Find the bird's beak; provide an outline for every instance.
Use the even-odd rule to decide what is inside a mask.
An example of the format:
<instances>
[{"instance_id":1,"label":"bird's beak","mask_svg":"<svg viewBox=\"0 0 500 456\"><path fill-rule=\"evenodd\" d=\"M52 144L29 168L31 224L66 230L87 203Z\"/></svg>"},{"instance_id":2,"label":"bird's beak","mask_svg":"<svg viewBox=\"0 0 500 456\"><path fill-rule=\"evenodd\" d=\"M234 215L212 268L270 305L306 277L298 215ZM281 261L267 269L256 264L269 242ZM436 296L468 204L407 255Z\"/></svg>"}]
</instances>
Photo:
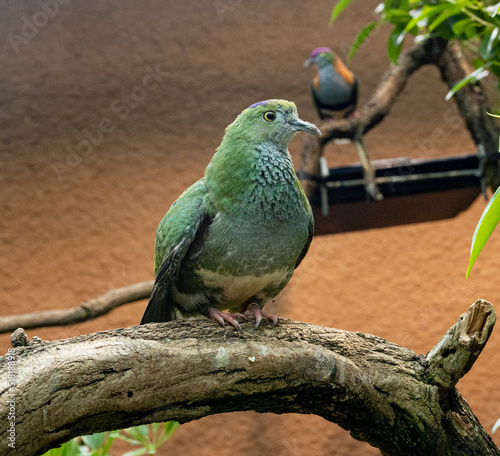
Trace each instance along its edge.
<instances>
[{"instance_id":1,"label":"bird's beak","mask_svg":"<svg viewBox=\"0 0 500 456\"><path fill-rule=\"evenodd\" d=\"M313 65L313 63L312 59L307 59L303 64L304 67L307 67L311 65L312 63Z\"/></svg>"},{"instance_id":2,"label":"bird's beak","mask_svg":"<svg viewBox=\"0 0 500 456\"><path fill-rule=\"evenodd\" d=\"M310 134L315 135L320 135L322 134L320 130L313 124L302 120L300 119L295 119L288 122L295 131L303 131Z\"/></svg>"}]
</instances>

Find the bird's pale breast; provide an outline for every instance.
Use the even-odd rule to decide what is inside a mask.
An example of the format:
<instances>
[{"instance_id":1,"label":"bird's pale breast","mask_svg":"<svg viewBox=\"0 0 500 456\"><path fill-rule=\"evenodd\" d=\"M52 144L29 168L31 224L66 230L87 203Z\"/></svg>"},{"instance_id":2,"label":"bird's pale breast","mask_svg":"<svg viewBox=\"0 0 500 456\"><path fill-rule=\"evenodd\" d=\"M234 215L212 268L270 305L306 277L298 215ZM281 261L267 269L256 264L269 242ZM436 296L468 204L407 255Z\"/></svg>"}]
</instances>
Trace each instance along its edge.
<instances>
[{"instance_id":1,"label":"bird's pale breast","mask_svg":"<svg viewBox=\"0 0 500 456\"><path fill-rule=\"evenodd\" d=\"M291 274L288 269L281 269L268 273L257 276L251 274L239 276L229 275L204 269L199 269L198 273L202 278L204 283L211 288L223 288L223 299L230 307L232 303L236 304L234 311L238 311L241 304L253 297L258 300L267 301L268 297L265 290L274 290L282 287L289 279Z\"/></svg>"},{"instance_id":2,"label":"bird's pale breast","mask_svg":"<svg viewBox=\"0 0 500 456\"><path fill-rule=\"evenodd\" d=\"M290 217L285 217L265 223L263 218L252 219L250 210L249 217L241 217L241 210L238 219L234 219L232 214L220 214L213 220L204 243L204 248L196 263L195 272L204 290L208 290L220 309L229 309L234 312L240 312L242 304L250 300L264 303L279 293L289 280L293 272L296 262L308 240L309 215L306 206L293 212ZM300 204L294 206L301 208Z\"/></svg>"},{"instance_id":3,"label":"bird's pale breast","mask_svg":"<svg viewBox=\"0 0 500 456\"><path fill-rule=\"evenodd\" d=\"M353 87L346 82L344 78L333 71L333 67L330 66L320 70L320 80L319 89L317 89L317 96L321 103L326 106L335 106L350 102L353 96Z\"/></svg>"}]
</instances>

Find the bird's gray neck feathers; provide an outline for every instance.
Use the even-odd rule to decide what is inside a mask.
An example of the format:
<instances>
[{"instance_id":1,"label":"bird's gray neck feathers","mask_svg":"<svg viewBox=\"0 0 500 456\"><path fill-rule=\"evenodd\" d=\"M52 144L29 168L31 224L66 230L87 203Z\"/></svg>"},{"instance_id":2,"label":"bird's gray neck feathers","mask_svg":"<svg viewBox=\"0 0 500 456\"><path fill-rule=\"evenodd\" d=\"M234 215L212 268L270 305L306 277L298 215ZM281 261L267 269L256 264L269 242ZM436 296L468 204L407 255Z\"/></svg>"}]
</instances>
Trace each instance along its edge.
<instances>
[{"instance_id":1,"label":"bird's gray neck feathers","mask_svg":"<svg viewBox=\"0 0 500 456\"><path fill-rule=\"evenodd\" d=\"M257 167L251 178L251 183L248 188L240 197L241 201L240 212L247 219L260 224L278 224L295 217L298 205L297 201L300 197L296 183L297 179L290 156L286 148L282 150L278 150L275 145L264 144L258 147Z\"/></svg>"}]
</instances>

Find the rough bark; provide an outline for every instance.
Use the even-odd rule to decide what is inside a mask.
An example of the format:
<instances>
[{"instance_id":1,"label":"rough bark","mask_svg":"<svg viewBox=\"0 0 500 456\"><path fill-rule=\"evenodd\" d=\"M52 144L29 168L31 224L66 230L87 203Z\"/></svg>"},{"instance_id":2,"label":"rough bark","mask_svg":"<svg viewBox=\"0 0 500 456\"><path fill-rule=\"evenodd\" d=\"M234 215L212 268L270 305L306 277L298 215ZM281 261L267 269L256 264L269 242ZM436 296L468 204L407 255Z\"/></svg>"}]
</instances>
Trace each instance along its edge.
<instances>
[{"instance_id":1,"label":"rough bark","mask_svg":"<svg viewBox=\"0 0 500 456\"><path fill-rule=\"evenodd\" d=\"M486 183L494 192L500 185L500 162L498 153L500 130L495 119L487 114L492 112L486 94L479 83L474 84L468 84L454 94L453 97L466 126L470 133L479 153L483 154L483 161ZM458 43L444 45L442 40L439 44L443 50L434 61L439 69L442 78L450 90L458 82L474 70L463 57Z\"/></svg>"},{"instance_id":2,"label":"rough bark","mask_svg":"<svg viewBox=\"0 0 500 456\"><path fill-rule=\"evenodd\" d=\"M382 78L370 100L358 110L356 115L345 119L326 119L318 125L322 133L321 137L305 135L302 152L300 169L302 182L307 195L311 197L317 185L319 173L319 161L324 145L337 138L346 138L352 140L357 136L364 134L383 120L402 91L412 74L424 65L433 64L439 68L443 80L450 89L470 72L465 67L466 63L458 47L440 38L429 38L401 55L396 65L391 65ZM496 189L498 177L498 139L500 131L494 119L486 113L491 112L486 95L479 84L470 84L457 92L453 97L478 150L483 150L488 159L487 184Z\"/></svg>"},{"instance_id":3,"label":"rough bark","mask_svg":"<svg viewBox=\"0 0 500 456\"><path fill-rule=\"evenodd\" d=\"M155 421L176 420L182 423L216 413L250 410L259 412L316 414L351 431L352 436L376 446L386 455L499 455L500 452L454 386L476 359L492 331L495 320L493 305L479 299L426 357L372 335L344 331L285 320L277 327L264 326L256 330L245 324L243 334L219 327L209 321L180 321L114 330L57 341L28 340L19 329L13 339L15 346L0 361L0 412L4 418L0 423L0 454L6 454L12 431L17 455L37 455L78 435L131 426ZM446 362L440 364L445 346ZM450 331L463 335L449 338Z\"/></svg>"},{"instance_id":4,"label":"rough bark","mask_svg":"<svg viewBox=\"0 0 500 456\"><path fill-rule=\"evenodd\" d=\"M96 298L72 308L49 310L16 315L11 315L0 317L0 333L4 333L13 331L19 327L26 329L30 329L42 327L67 325L78 323L96 318L109 312L118 306L139 300L149 298L152 290L154 281L147 281L130 285L117 289L111 290Z\"/></svg>"},{"instance_id":5,"label":"rough bark","mask_svg":"<svg viewBox=\"0 0 500 456\"><path fill-rule=\"evenodd\" d=\"M495 119L487 113L492 111L486 94L479 83L469 83L453 95L455 102L468 130L477 147L483 146L487 153L496 154L498 151L498 142L499 130ZM443 40L436 40L436 46L439 51L433 61L437 66L441 74L443 80L450 89L474 70L462 56L462 52L458 43L448 44Z\"/></svg>"}]
</instances>

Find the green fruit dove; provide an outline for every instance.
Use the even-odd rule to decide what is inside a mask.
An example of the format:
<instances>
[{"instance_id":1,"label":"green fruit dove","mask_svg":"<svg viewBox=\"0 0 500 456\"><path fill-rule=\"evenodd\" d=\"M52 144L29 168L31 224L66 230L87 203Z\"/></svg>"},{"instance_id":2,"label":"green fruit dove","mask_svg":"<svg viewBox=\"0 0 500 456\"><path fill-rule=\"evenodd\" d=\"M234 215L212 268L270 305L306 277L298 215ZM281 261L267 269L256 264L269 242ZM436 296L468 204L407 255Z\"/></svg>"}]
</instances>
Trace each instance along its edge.
<instances>
[{"instance_id":1,"label":"green fruit dove","mask_svg":"<svg viewBox=\"0 0 500 456\"><path fill-rule=\"evenodd\" d=\"M254 317L258 328L263 316L277 324L277 317L263 310L264 305L283 289L308 251L314 229L312 210L294 170L287 147L297 132L302 131L315 135L322 134L316 126L298 118L297 109L293 102L274 99L256 103L244 110L226 130L221 143L205 171L204 177L187 189L173 204L157 228L154 258L155 266L155 284L141 324L204 316L215 320L223 326L225 321L241 331L237 318Z\"/></svg>"}]
</instances>

